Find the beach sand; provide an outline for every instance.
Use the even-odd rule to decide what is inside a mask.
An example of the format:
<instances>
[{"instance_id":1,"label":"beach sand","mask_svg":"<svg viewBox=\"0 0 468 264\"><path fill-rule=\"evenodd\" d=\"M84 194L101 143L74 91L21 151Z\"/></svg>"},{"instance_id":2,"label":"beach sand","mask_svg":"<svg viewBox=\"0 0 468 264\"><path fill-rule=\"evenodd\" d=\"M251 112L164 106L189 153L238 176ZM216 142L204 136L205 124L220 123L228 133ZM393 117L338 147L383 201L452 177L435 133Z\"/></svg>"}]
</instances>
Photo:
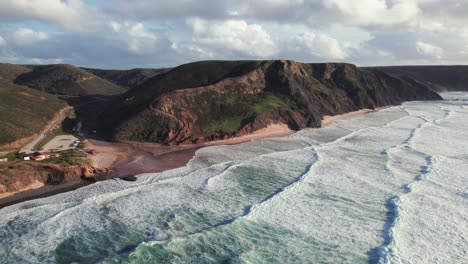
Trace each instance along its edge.
<instances>
[{"instance_id":1,"label":"beach sand","mask_svg":"<svg viewBox=\"0 0 468 264\"><path fill-rule=\"evenodd\" d=\"M111 168L110 177L120 177L152 172L159 172L184 166L194 157L196 151L201 148L209 146L239 144L255 139L286 136L294 133L294 131L289 129L287 125L283 124L272 124L251 134L225 140L215 141L202 144L187 145L169 146L153 143L128 142L124 143L113 143L95 140L88 140L87 149L94 150L95 154L91 156L94 166L98 168Z\"/></svg>"},{"instance_id":2,"label":"beach sand","mask_svg":"<svg viewBox=\"0 0 468 264\"><path fill-rule=\"evenodd\" d=\"M344 114L331 116L325 116L322 118L321 125L323 127L329 125L335 121L336 120L344 119L363 114L380 111L380 110L391 107L392 106L383 106L385 107L380 107L373 109L364 109L356 111L350 112Z\"/></svg>"}]
</instances>

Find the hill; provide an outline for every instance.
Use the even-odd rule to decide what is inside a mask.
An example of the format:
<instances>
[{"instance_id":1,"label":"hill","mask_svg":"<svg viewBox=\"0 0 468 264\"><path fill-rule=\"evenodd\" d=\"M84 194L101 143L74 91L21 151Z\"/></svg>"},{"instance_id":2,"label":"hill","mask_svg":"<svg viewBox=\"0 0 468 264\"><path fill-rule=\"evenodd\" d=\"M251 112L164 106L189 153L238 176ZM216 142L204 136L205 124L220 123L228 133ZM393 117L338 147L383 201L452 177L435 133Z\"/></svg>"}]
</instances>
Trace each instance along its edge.
<instances>
[{"instance_id":1,"label":"hill","mask_svg":"<svg viewBox=\"0 0 468 264\"><path fill-rule=\"evenodd\" d=\"M323 116L339 114L365 108L399 104L411 100L437 100L441 98L426 86L409 78L394 77L375 69L362 69L350 64L307 64L289 61L205 61L183 65L150 79L121 96L101 118L99 131L117 141L149 141L170 144L196 143L241 135L263 128L273 123L283 123L296 130L308 127L319 127Z\"/></svg>"},{"instance_id":2,"label":"hill","mask_svg":"<svg viewBox=\"0 0 468 264\"><path fill-rule=\"evenodd\" d=\"M5 63L0 63L0 81L13 83L17 77L21 75L32 71L32 67L25 65L21 65Z\"/></svg>"},{"instance_id":3,"label":"hill","mask_svg":"<svg viewBox=\"0 0 468 264\"><path fill-rule=\"evenodd\" d=\"M141 69L141 68L126 70L105 70L101 69L81 68L101 78L109 81L117 85L127 88L132 88L157 75L168 71L170 69Z\"/></svg>"},{"instance_id":4,"label":"hill","mask_svg":"<svg viewBox=\"0 0 468 264\"><path fill-rule=\"evenodd\" d=\"M20 75L31 71L32 69L25 66L6 64L0 64L0 145L6 144L19 139L30 136L40 131L43 127L54 115L59 109L65 106L65 102L55 96L36 90L14 84L12 81Z\"/></svg>"},{"instance_id":5,"label":"hill","mask_svg":"<svg viewBox=\"0 0 468 264\"><path fill-rule=\"evenodd\" d=\"M97 94L102 95L112 95L122 93L127 89L103 79L89 72L75 66L62 64L58 64L56 65L51 65L29 66L32 70L18 76L15 80L16 84L22 85L42 91L54 94L66 95L70 95L74 96L79 95L93 95Z\"/></svg>"},{"instance_id":6,"label":"hill","mask_svg":"<svg viewBox=\"0 0 468 264\"><path fill-rule=\"evenodd\" d=\"M390 66L386 67L375 67L378 69L387 73L399 76L408 76L426 84L436 91L468 91L468 66Z\"/></svg>"}]
</instances>

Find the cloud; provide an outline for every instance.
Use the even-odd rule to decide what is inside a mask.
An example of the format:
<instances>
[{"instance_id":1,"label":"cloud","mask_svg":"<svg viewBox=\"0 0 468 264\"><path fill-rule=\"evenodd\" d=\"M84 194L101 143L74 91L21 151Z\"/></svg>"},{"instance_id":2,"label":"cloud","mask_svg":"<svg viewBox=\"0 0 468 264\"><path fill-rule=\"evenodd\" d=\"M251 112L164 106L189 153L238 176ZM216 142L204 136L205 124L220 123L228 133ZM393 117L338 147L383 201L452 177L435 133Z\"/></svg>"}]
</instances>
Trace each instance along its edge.
<instances>
[{"instance_id":1,"label":"cloud","mask_svg":"<svg viewBox=\"0 0 468 264\"><path fill-rule=\"evenodd\" d=\"M25 45L34 44L34 43L48 39L48 34L44 32L35 31L31 29L27 28L19 28L14 32L13 36L13 40L19 45Z\"/></svg>"},{"instance_id":2,"label":"cloud","mask_svg":"<svg viewBox=\"0 0 468 264\"><path fill-rule=\"evenodd\" d=\"M188 21L189 26L193 29L193 34L192 39L194 43L211 49L236 53L242 55L263 58L274 56L279 52L278 48L268 33L258 24L249 24L242 20L211 21L207 21L200 19L192 19Z\"/></svg>"},{"instance_id":3,"label":"cloud","mask_svg":"<svg viewBox=\"0 0 468 264\"><path fill-rule=\"evenodd\" d=\"M6 46L7 43L5 39L1 36L0 37L0 48L1 48L5 46Z\"/></svg>"},{"instance_id":4,"label":"cloud","mask_svg":"<svg viewBox=\"0 0 468 264\"><path fill-rule=\"evenodd\" d=\"M175 66L184 62L208 59L291 59L308 62L321 61L346 61L360 65L456 63L465 65L468 60L468 2L459 0L260 0L203 0L142 0L138 1L116 0L48 0L46 5L44 0L0 0L0 60L32 62L60 61L87 66L114 68Z\"/></svg>"},{"instance_id":5,"label":"cloud","mask_svg":"<svg viewBox=\"0 0 468 264\"><path fill-rule=\"evenodd\" d=\"M227 6L226 1L212 0L195 1L191 0L173 0L169 1L165 0L141 0L137 1L119 0L114 1L108 1L105 3L106 9L110 13L127 19L131 18L135 20L146 21L159 21L168 19L179 18L197 17L206 18L224 18L227 14Z\"/></svg>"},{"instance_id":6,"label":"cloud","mask_svg":"<svg viewBox=\"0 0 468 264\"><path fill-rule=\"evenodd\" d=\"M417 43L416 41L416 49L418 53L423 55L437 59L441 59L443 57L443 53L444 53L442 48L432 45L431 44L418 41Z\"/></svg>"},{"instance_id":7,"label":"cloud","mask_svg":"<svg viewBox=\"0 0 468 264\"><path fill-rule=\"evenodd\" d=\"M343 18L348 22L353 24L365 26L386 25L390 25L403 23L415 18L419 14L420 10L418 3L418 1L412 0L396 0L392 1L380 0L361 0L357 2L353 0L323 0L323 5L326 10Z\"/></svg>"},{"instance_id":8,"label":"cloud","mask_svg":"<svg viewBox=\"0 0 468 264\"><path fill-rule=\"evenodd\" d=\"M112 34L109 34L109 38L117 42L124 42L129 52L133 53L135 55L144 55L153 54L157 51L163 46L169 46L172 44L167 40L165 40L157 35L156 33L149 30L141 23L133 23L129 22L119 23L114 21L108 24L111 29Z\"/></svg>"},{"instance_id":9,"label":"cloud","mask_svg":"<svg viewBox=\"0 0 468 264\"><path fill-rule=\"evenodd\" d=\"M295 45L296 52L302 52L313 56L319 58L333 59L337 59L341 60L347 58L348 55L343 44L342 44L337 40L325 34L321 33L315 33L310 31L308 32L302 32L296 35L292 38L291 45Z\"/></svg>"},{"instance_id":10,"label":"cloud","mask_svg":"<svg viewBox=\"0 0 468 264\"><path fill-rule=\"evenodd\" d=\"M98 14L98 11L86 4L80 0L67 0L69 1L53 0L44 1L40 0L2 0L0 3L0 21L12 22L33 21L35 20L58 25L68 29L86 32L92 31L96 29L96 23L103 14Z\"/></svg>"},{"instance_id":11,"label":"cloud","mask_svg":"<svg viewBox=\"0 0 468 264\"><path fill-rule=\"evenodd\" d=\"M289 21L307 17L307 13L309 11L304 0L259 0L255 1L245 0L239 0L235 1L225 1L229 3L226 5L227 13L234 17L243 18L252 18L261 20L276 21Z\"/></svg>"}]
</instances>

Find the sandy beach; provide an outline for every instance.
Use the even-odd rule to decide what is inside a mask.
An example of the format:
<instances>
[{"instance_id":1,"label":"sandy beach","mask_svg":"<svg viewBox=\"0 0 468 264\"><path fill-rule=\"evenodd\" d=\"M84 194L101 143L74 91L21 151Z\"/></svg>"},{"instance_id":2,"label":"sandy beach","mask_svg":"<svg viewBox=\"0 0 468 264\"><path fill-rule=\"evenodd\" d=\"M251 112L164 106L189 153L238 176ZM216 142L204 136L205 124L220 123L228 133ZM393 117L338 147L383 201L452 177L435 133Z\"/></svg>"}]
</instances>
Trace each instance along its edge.
<instances>
[{"instance_id":1,"label":"sandy beach","mask_svg":"<svg viewBox=\"0 0 468 264\"><path fill-rule=\"evenodd\" d=\"M155 172L159 172L184 166L194 157L196 151L201 148L209 146L240 144L254 139L285 136L293 134L295 132L289 129L287 125L283 124L272 124L251 134L225 140L215 141L202 144L187 145L169 146L153 143L130 142L122 143L113 143L96 140L88 140L87 149L93 150L95 154L91 156L93 163L96 168L111 168L110 177L121 177L129 175L135 175L143 173Z\"/></svg>"},{"instance_id":2,"label":"sandy beach","mask_svg":"<svg viewBox=\"0 0 468 264\"><path fill-rule=\"evenodd\" d=\"M350 112L344 114L331 116L325 116L322 118L321 125L323 127L329 125L335 121L337 120L344 119L359 115L375 112L376 112L393 106L384 106L382 107L378 107L374 109L364 109L356 111Z\"/></svg>"}]
</instances>

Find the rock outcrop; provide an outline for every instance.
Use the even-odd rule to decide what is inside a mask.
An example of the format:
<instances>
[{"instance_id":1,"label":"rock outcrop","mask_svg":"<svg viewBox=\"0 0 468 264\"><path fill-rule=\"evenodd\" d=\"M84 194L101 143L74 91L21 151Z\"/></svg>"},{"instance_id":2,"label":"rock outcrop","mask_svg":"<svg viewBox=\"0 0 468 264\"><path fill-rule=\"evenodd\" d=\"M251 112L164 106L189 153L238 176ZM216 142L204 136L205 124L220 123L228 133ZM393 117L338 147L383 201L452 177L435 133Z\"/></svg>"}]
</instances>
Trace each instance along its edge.
<instances>
[{"instance_id":1,"label":"rock outcrop","mask_svg":"<svg viewBox=\"0 0 468 264\"><path fill-rule=\"evenodd\" d=\"M21 191L35 183L41 183L44 185L57 185L70 182L75 182L81 179L92 181L96 181L95 177L99 177L103 174L107 174L110 170L106 169L99 169L82 166L77 166L63 167L53 164L30 162L23 162L19 163L12 162L8 163L3 163L0 169L0 196L5 193L13 193Z\"/></svg>"},{"instance_id":2,"label":"rock outcrop","mask_svg":"<svg viewBox=\"0 0 468 264\"><path fill-rule=\"evenodd\" d=\"M389 75L376 69L362 69L350 64L333 63L307 64L284 60L278 61L246 62L216 62L203 62L184 65L151 79L123 95L103 117L100 130L117 141L148 141L166 144L177 144L198 143L243 135L265 127L273 123L285 123L294 131L307 127L319 127L323 116L341 114L366 108L400 104L405 101L418 100L440 100L440 96L421 83L409 78L403 78Z\"/></svg>"}]
</instances>

